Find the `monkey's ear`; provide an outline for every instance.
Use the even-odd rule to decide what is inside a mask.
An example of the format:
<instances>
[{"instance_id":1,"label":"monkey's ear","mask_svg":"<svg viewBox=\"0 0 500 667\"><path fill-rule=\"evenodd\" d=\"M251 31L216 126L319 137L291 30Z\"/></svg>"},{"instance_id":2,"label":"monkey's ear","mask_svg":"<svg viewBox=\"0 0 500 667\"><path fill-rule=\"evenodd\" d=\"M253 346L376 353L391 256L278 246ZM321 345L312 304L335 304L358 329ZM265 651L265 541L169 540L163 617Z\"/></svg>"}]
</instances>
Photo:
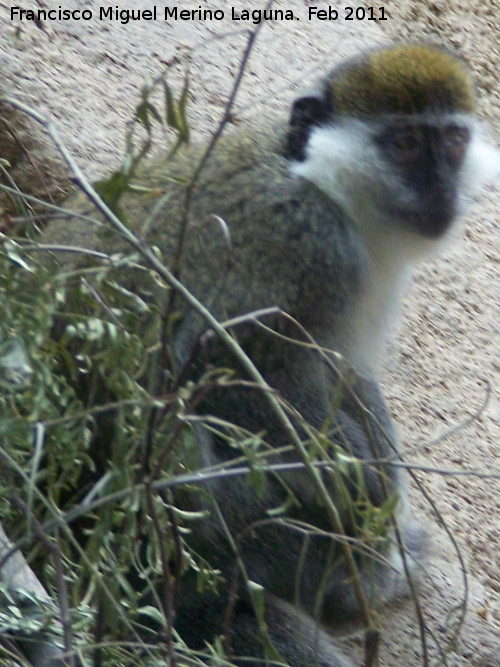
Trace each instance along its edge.
<instances>
[{"instance_id":1,"label":"monkey's ear","mask_svg":"<svg viewBox=\"0 0 500 667\"><path fill-rule=\"evenodd\" d=\"M327 119L328 113L324 99L318 96L308 96L297 99L293 105L289 123L291 128L302 127L308 127L320 124Z\"/></svg>"},{"instance_id":2,"label":"monkey's ear","mask_svg":"<svg viewBox=\"0 0 500 667\"><path fill-rule=\"evenodd\" d=\"M306 156L305 149L311 128L327 121L329 114L329 110L323 97L317 96L306 96L296 100L292 108L289 123L289 129L287 139L287 156L292 159L300 161L305 160Z\"/></svg>"}]
</instances>

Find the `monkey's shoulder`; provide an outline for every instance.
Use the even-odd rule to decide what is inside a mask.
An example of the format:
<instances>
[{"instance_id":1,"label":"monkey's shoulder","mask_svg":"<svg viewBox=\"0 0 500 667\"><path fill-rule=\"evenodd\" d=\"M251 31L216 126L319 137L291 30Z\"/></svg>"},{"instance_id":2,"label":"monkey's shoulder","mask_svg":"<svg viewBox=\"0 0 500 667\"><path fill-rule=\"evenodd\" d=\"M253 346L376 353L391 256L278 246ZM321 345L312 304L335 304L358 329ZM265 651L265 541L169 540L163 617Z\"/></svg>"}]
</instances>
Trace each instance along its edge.
<instances>
[{"instance_id":1,"label":"monkey's shoulder","mask_svg":"<svg viewBox=\"0 0 500 667\"><path fill-rule=\"evenodd\" d=\"M163 198L165 215L156 215L152 225L146 223L153 242L155 236L163 234L165 224L172 231L189 217L189 224L196 235L203 234L208 219L218 216L226 223L235 243L248 241L249 235L266 239L273 238L275 244L302 236L313 227L320 227L313 232L322 236L343 217L338 205L307 180L296 176L290 169L292 162L287 153L287 124L281 123L274 126L247 128L222 136L205 160L206 145L192 147L167 163L161 160L147 166L141 176L145 183L157 188ZM187 201L190 215L184 215Z\"/></svg>"},{"instance_id":2,"label":"monkey's shoulder","mask_svg":"<svg viewBox=\"0 0 500 667\"><path fill-rule=\"evenodd\" d=\"M283 123L271 128L247 128L222 136L205 159L206 144L189 147L171 158L162 157L143 163L133 182L140 188L131 188L120 197L119 204L126 223L143 239L158 249L166 266L180 266L183 279L198 297L205 298L224 285L221 295L225 311L231 315L269 305L278 305L296 313L300 294L307 294L307 302L319 309L338 292L338 273L354 272L357 254L352 230L339 206L309 181L292 173L286 148L287 126ZM131 252L127 244L114 233L106 221L100 228L82 219L69 217L52 222L44 242L77 244L111 254ZM81 195L67 205L82 210ZM102 221L102 217L87 211L90 216ZM132 279L127 271L126 284Z\"/></svg>"}]
</instances>

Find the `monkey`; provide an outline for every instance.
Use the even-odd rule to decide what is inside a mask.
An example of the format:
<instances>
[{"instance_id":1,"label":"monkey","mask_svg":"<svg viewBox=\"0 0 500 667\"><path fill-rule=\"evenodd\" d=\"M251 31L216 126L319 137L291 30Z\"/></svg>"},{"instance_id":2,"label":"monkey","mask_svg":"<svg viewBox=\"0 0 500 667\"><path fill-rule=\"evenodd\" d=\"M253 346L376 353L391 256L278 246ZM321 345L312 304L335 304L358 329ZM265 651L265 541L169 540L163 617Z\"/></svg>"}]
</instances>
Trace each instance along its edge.
<instances>
[{"instance_id":1,"label":"monkey","mask_svg":"<svg viewBox=\"0 0 500 667\"><path fill-rule=\"evenodd\" d=\"M230 369L231 383L215 382L192 411L217 420L217 429L196 421L192 427L200 469L240 462L241 452L230 438L235 430L262 441L268 467L264 489L258 491L240 475L209 479L200 493L183 487L172 490L176 505L185 510L201 510L202 517L182 539L223 575L226 589L197 591L192 572L184 575L175 608L174 628L190 648L200 649L222 635L234 664L274 665L278 659L290 666L348 667L352 664L326 633L331 626L363 618L363 596L369 608L378 608L406 593L407 570L417 573L425 558L426 532L412 519L395 427L379 383L387 339L400 312L402 297L417 263L434 253L454 232L470 201L499 171L498 149L488 143L478 119L473 78L457 56L437 45L411 43L373 49L343 62L294 103L288 121L273 119L221 136L193 184L205 146L193 146L166 162L162 157L140 167L135 180L148 191L124 194L119 204L133 230L159 251L166 266L175 266L184 285L222 321L268 385L265 391L193 307L174 294L168 305L177 311L169 371L171 383L188 385L214 369ZM127 245L119 236L68 216L55 219L44 234L43 243L119 251ZM269 392L279 398L299 439L310 453L321 446L331 465L321 468L320 479L339 517L341 531L333 523L317 485L294 446L291 432L269 401ZM363 507L381 509L394 502L395 525L387 524L380 539L363 541ZM150 300L157 286L144 268L122 275L128 290ZM259 620L251 587L264 591L264 626ZM344 547L353 543L354 571ZM362 594L353 584L359 572ZM87 214L88 202L75 206Z\"/></svg>"}]
</instances>

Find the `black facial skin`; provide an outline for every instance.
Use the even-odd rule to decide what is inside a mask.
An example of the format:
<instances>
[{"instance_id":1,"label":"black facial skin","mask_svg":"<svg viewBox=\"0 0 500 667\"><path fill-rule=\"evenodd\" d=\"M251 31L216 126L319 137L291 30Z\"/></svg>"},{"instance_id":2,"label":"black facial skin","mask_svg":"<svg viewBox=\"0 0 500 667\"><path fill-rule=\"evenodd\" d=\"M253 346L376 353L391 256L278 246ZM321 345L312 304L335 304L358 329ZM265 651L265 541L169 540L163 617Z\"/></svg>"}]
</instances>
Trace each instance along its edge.
<instances>
[{"instance_id":1,"label":"black facial skin","mask_svg":"<svg viewBox=\"0 0 500 667\"><path fill-rule=\"evenodd\" d=\"M392 165L411 193L416 196L413 201L396 203L387 202L387 215L408 223L413 231L429 239L437 239L445 233L458 213L458 178L470 140L470 131L467 127L457 124L441 125L398 122L389 125L383 132L376 136L375 141L387 162Z\"/></svg>"}]
</instances>

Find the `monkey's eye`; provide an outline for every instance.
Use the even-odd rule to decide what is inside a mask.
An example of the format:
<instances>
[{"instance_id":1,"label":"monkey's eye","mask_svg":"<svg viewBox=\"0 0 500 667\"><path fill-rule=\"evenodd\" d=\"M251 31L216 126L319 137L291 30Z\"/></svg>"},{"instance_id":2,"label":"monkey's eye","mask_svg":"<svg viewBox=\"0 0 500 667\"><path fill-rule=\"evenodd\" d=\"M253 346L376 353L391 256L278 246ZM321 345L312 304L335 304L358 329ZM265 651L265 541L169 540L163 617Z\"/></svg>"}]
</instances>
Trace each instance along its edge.
<instances>
[{"instance_id":1,"label":"monkey's eye","mask_svg":"<svg viewBox=\"0 0 500 667\"><path fill-rule=\"evenodd\" d=\"M392 158L396 163L401 165L413 162L420 158L423 150L423 142L421 133L415 129L403 129L401 130L395 130L391 135L386 137L386 147L389 151Z\"/></svg>"},{"instance_id":2,"label":"monkey's eye","mask_svg":"<svg viewBox=\"0 0 500 667\"><path fill-rule=\"evenodd\" d=\"M452 126L444 127L443 134L443 146L447 159L451 164L458 165L463 159L470 140L470 131L467 127Z\"/></svg>"}]
</instances>

